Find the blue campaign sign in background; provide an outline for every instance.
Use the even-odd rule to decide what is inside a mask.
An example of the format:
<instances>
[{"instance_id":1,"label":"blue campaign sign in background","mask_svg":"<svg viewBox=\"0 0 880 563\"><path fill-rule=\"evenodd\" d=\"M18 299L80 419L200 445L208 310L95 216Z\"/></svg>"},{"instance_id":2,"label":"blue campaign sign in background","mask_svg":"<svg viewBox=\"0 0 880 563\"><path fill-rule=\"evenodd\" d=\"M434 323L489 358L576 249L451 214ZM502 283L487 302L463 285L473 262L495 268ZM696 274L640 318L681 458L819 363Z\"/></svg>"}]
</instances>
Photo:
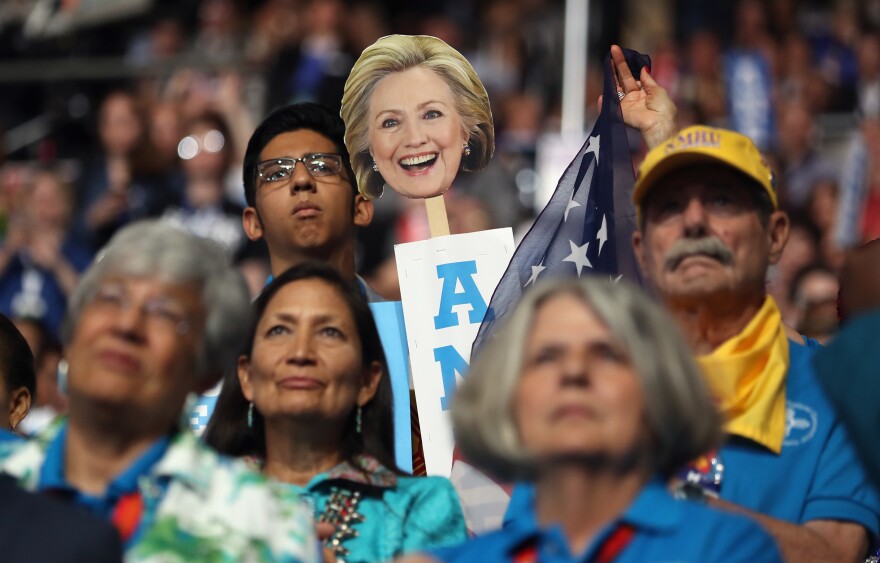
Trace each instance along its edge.
<instances>
[{"instance_id":1,"label":"blue campaign sign in background","mask_svg":"<svg viewBox=\"0 0 880 563\"><path fill-rule=\"evenodd\" d=\"M725 55L725 69L731 128L751 138L761 150L767 149L773 139L774 131L774 121L772 109L772 83L769 67L763 55L756 51L734 50Z\"/></svg>"},{"instance_id":2,"label":"blue campaign sign in background","mask_svg":"<svg viewBox=\"0 0 880 563\"><path fill-rule=\"evenodd\" d=\"M407 472L412 472L412 445L410 415L410 397L408 349L401 302L382 302L370 304L382 343L392 384L394 407L395 451L397 464L400 469ZM201 434L207 425L216 404L220 389L219 385L199 398L190 414L190 427L196 434Z\"/></svg>"}]
</instances>

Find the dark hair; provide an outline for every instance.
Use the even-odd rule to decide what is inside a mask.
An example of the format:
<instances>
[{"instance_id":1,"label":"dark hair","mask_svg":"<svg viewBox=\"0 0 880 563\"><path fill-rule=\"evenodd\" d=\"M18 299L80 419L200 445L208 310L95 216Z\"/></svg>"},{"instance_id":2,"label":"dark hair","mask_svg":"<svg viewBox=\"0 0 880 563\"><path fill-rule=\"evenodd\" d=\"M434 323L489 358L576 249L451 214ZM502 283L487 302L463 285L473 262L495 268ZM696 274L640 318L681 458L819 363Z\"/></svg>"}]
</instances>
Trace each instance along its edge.
<instances>
[{"instance_id":1,"label":"dark hair","mask_svg":"<svg viewBox=\"0 0 880 563\"><path fill-rule=\"evenodd\" d=\"M248 205L254 208L257 172L257 166L260 161L260 153L277 135L304 129L313 131L329 139L335 145L337 153L342 156L343 164L354 193L357 193L354 173L351 167L349 154L344 143L345 125L341 118L329 108L318 103L304 102L278 108L268 115L256 129L249 140L243 161L243 179L245 198Z\"/></svg>"},{"instance_id":2,"label":"dark hair","mask_svg":"<svg viewBox=\"0 0 880 563\"><path fill-rule=\"evenodd\" d=\"M251 357L257 326L269 303L281 288L293 282L311 279L320 280L335 289L346 303L356 325L361 345L362 366L368 366L378 361L382 368L381 378L375 395L362 409L362 433L355 432L355 409L349 415L348 428L340 447L348 458L361 453L370 454L392 471L399 471L395 463L394 452L393 404L391 383L380 338L370 309L359 288L346 280L334 269L322 263L306 262L289 269L275 279L263 291L254 303L254 319L242 355ZM235 370L230 370L226 375L212 416L204 436L205 442L221 453L233 456L251 455L264 458L266 454L263 418L257 410L253 409L253 429L247 427L248 402L244 396Z\"/></svg>"},{"instance_id":3,"label":"dark hair","mask_svg":"<svg viewBox=\"0 0 880 563\"><path fill-rule=\"evenodd\" d=\"M788 213L790 225L790 231L799 230L803 232L808 238L813 247L819 249L821 245L823 235L822 230L803 210L797 210Z\"/></svg>"},{"instance_id":4,"label":"dark hair","mask_svg":"<svg viewBox=\"0 0 880 563\"><path fill-rule=\"evenodd\" d=\"M35 402L36 394L36 380L33 354L27 342L11 320L4 315L0 314L0 370L2 370L3 383L8 393L23 387L27 388L31 396L31 400Z\"/></svg>"}]
</instances>

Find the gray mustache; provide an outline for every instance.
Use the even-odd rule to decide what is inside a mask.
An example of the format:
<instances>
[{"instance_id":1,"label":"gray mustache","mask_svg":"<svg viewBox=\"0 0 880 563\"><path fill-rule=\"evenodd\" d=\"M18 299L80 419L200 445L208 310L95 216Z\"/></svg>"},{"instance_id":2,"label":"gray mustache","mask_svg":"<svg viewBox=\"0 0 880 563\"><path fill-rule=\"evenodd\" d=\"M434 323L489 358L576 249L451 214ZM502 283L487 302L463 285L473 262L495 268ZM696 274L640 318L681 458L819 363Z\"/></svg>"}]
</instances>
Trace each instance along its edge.
<instances>
[{"instance_id":1,"label":"gray mustache","mask_svg":"<svg viewBox=\"0 0 880 563\"><path fill-rule=\"evenodd\" d=\"M732 263L733 259L733 253L721 240L713 236L696 239L681 239L675 243L666 256L664 264L666 270L671 271L677 268L678 266L685 258L696 255L703 255L713 258L726 265Z\"/></svg>"}]
</instances>

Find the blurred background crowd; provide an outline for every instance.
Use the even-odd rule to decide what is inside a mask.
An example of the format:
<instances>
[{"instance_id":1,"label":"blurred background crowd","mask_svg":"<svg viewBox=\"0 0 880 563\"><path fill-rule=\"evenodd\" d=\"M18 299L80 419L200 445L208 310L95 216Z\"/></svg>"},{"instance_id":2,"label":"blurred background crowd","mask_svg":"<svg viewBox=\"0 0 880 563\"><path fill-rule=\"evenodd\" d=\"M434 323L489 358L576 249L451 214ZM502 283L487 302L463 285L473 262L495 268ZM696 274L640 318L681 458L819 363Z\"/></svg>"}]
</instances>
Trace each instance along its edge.
<instances>
[{"instance_id":1,"label":"blurred background crowd","mask_svg":"<svg viewBox=\"0 0 880 563\"><path fill-rule=\"evenodd\" d=\"M480 174L460 175L447 203L453 233L513 225L521 234L539 210L542 141L560 131L565 4L563 0L253 0L5 0L0 7L0 120L3 161L0 174L0 311L15 319L37 354L40 405L48 412L64 410L64 399L57 389L58 338L66 297L97 250L125 223L142 217L161 217L226 245L256 293L269 274L266 249L246 239L240 221L243 202L241 166L245 145L256 124L275 106L310 99L338 109L345 79L361 50L388 33L437 35L468 57L490 93L497 135L496 154L490 166ZM837 274L847 249L880 235L880 0L703 2L695 0L629 0L591 3L586 94L588 131L602 85L602 60L613 41L653 56L653 76L677 102L681 127L694 123L734 127L731 110L753 95L733 85L730 61L745 54L756 62L760 75L745 79L767 83L766 128L759 142L776 174L780 198L793 221L792 239L767 283L787 322L809 337L828 338L836 329ZM390 298L399 297L392 245L428 237L423 208L388 191L377 203L373 225L359 235L358 267L373 287ZM636 164L642 151L637 133L630 138Z\"/></svg>"}]
</instances>

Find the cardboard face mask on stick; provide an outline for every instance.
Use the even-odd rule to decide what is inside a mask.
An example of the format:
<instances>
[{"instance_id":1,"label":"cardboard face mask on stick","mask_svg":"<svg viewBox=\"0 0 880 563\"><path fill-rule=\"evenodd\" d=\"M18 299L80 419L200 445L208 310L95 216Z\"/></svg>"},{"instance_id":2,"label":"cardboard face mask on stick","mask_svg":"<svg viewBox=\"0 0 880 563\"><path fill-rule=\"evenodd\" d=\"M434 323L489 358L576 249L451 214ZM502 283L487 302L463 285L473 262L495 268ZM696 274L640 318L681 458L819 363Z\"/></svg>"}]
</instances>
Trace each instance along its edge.
<instances>
[{"instance_id":1,"label":"cardboard face mask on stick","mask_svg":"<svg viewBox=\"0 0 880 563\"><path fill-rule=\"evenodd\" d=\"M460 53L441 40L430 36L391 35L380 39L362 52L345 83L341 115L346 124L345 143L350 153L360 193L368 199L380 197L386 184L400 194L410 198L425 199L441 195L448 190L459 170L479 170L486 166L494 151L494 127L486 91L472 67Z\"/></svg>"}]
</instances>

